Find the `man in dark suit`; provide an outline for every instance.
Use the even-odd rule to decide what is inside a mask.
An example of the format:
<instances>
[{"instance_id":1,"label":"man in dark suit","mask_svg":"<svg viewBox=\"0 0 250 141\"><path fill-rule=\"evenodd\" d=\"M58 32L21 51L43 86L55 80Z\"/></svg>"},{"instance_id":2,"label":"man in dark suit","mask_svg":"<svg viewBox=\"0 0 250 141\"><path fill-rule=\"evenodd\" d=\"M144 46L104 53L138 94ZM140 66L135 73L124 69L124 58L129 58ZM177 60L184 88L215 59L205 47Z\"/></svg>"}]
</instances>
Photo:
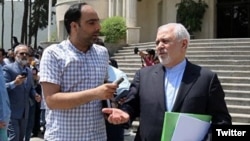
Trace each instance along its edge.
<instances>
[{"instance_id":1,"label":"man in dark suit","mask_svg":"<svg viewBox=\"0 0 250 141\"><path fill-rule=\"evenodd\" d=\"M189 62L187 58L185 57L190 39L190 35L189 34L183 25L175 23L169 23L158 28L156 40L156 50L160 63L156 65L140 69L140 70L136 72L134 79L130 87L129 97L126 103L122 105L122 110L116 109L104 108L103 112L109 115L108 120L110 123L117 124L125 123L129 121L133 121L136 117L140 117L140 124L134 141L160 141L161 137L164 118L165 111L172 112L200 114L212 115L211 124L231 124L231 117L228 111L224 98L225 95L216 73Z\"/></svg>"},{"instance_id":2,"label":"man in dark suit","mask_svg":"<svg viewBox=\"0 0 250 141\"><path fill-rule=\"evenodd\" d=\"M30 69L27 67L29 51L27 46L22 44L18 44L20 45L17 45L14 51L15 58L15 62L10 64L5 65L3 68L4 77L6 82L6 87L8 92L10 103L11 114L10 121L8 127L8 140L11 141L23 141L25 131L28 117L29 109L29 98L30 96L37 100L38 101L40 101L40 97L36 92L33 86L33 77Z\"/></svg>"}]
</instances>

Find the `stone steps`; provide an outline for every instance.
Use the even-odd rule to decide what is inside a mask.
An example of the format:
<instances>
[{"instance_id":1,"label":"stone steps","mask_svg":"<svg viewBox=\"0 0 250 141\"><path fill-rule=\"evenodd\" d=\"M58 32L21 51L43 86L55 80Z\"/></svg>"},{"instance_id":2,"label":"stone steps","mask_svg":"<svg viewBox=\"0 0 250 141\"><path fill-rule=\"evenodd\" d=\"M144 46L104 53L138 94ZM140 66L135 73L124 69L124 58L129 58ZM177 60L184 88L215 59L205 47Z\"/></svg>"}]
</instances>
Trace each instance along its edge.
<instances>
[{"instance_id":1,"label":"stone steps","mask_svg":"<svg viewBox=\"0 0 250 141\"><path fill-rule=\"evenodd\" d=\"M248 55L250 54L250 50L241 49L243 50L239 51L236 47L235 50L229 50L231 51L225 50L210 50L209 52L205 50L198 51L197 49L191 50L190 49L187 53L188 57L190 55L198 55L196 54L203 55L208 55L208 53L212 55L237 55L239 54L244 55ZM115 53L117 57L120 56L131 56L136 57L138 58L139 56L130 50L124 50L122 51L118 51L118 53Z\"/></svg>"},{"instance_id":2,"label":"stone steps","mask_svg":"<svg viewBox=\"0 0 250 141\"><path fill-rule=\"evenodd\" d=\"M236 105L238 106L234 105L227 104L228 109L230 113L241 113L250 114L250 106L244 106Z\"/></svg>"},{"instance_id":3,"label":"stone steps","mask_svg":"<svg viewBox=\"0 0 250 141\"><path fill-rule=\"evenodd\" d=\"M250 59L250 56L248 55L222 55L224 56L220 55L205 55L207 56L201 55L186 55L186 57L190 60L208 61L217 61L217 63L219 63L218 60L223 60L221 61L225 60L232 61L234 60L238 62L241 61L245 61ZM123 60L123 61L127 60L125 61L130 61L132 59L138 61L140 61L141 58L137 56L117 56L113 58L121 61Z\"/></svg>"},{"instance_id":4,"label":"stone steps","mask_svg":"<svg viewBox=\"0 0 250 141\"><path fill-rule=\"evenodd\" d=\"M250 70L250 65L226 65L224 64L222 69L221 65L223 64L216 64L212 65L208 64L199 64L202 66L206 68L212 69L213 70L217 70L221 69L228 70L236 71L240 69L240 70L245 71L246 71ZM140 61L138 62L134 62L128 63L125 61L121 61L119 64L119 68L125 68L132 67L136 69L139 69L141 66Z\"/></svg>"},{"instance_id":5,"label":"stone steps","mask_svg":"<svg viewBox=\"0 0 250 141\"><path fill-rule=\"evenodd\" d=\"M197 64L204 67L208 68L217 73L220 80L223 88L225 92L225 98L228 108L233 120L233 124L246 124L250 125L250 38L238 38L236 39L201 39L191 40L190 45L188 48L186 57L193 63ZM126 73L131 82L136 71L141 68L141 58L136 54L134 54L134 48L137 47L141 50L145 50L149 48L155 49L155 42L148 42L146 43L132 44L117 51L112 58L116 59L118 63L119 68ZM139 121L135 121L133 124L137 125Z\"/></svg>"},{"instance_id":6,"label":"stone steps","mask_svg":"<svg viewBox=\"0 0 250 141\"><path fill-rule=\"evenodd\" d=\"M246 98L232 97L225 97L226 102L228 105L243 106L250 106L250 98Z\"/></svg>"},{"instance_id":7,"label":"stone steps","mask_svg":"<svg viewBox=\"0 0 250 141\"><path fill-rule=\"evenodd\" d=\"M250 91L236 90L224 90L226 97L237 97L246 98L250 98Z\"/></svg>"},{"instance_id":8,"label":"stone steps","mask_svg":"<svg viewBox=\"0 0 250 141\"><path fill-rule=\"evenodd\" d=\"M245 123L250 124L250 114L244 114L234 113L230 113L230 114L232 117L232 121L236 123L238 122L241 123Z\"/></svg>"},{"instance_id":9,"label":"stone steps","mask_svg":"<svg viewBox=\"0 0 250 141\"><path fill-rule=\"evenodd\" d=\"M226 46L216 46L214 47L189 47L187 51L187 54L192 53L203 53L208 54L215 53L219 53L219 54L224 52L225 53L236 53L249 52L250 50L249 46L234 46L230 47ZM134 54L134 47L123 47L122 50L118 50L116 54L115 52L115 55L129 55ZM145 50L149 48L151 49L155 49L155 46L150 46L146 47L144 46L138 49L141 50Z\"/></svg>"},{"instance_id":10,"label":"stone steps","mask_svg":"<svg viewBox=\"0 0 250 141\"><path fill-rule=\"evenodd\" d=\"M188 58L188 60L194 63L198 64L202 64L217 65L250 65L250 63L249 59L240 59L236 60L233 58L229 58L223 57L223 59L217 58L210 58L212 57L205 59L204 58L200 59L194 58ZM138 57L128 56L124 57L126 56L118 56L114 57L111 57L117 60L117 62L122 63L134 64L135 63L139 64L141 63L141 59Z\"/></svg>"}]
</instances>

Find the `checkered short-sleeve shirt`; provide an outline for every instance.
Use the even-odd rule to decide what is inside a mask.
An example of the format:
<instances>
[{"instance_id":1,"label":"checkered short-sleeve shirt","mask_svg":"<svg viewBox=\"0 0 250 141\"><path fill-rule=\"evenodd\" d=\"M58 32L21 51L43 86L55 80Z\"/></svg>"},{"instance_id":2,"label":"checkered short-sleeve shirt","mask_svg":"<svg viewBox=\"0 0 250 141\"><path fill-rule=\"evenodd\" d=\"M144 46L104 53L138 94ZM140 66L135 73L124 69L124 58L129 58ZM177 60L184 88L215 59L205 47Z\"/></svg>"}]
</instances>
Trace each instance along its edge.
<instances>
[{"instance_id":1,"label":"checkered short-sleeve shirt","mask_svg":"<svg viewBox=\"0 0 250 141\"><path fill-rule=\"evenodd\" d=\"M69 40L65 40L59 44L52 45L45 49L40 64L40 82L48 82L60 85L62 92L75 92L85 90L96 87L103 84L105 78L106 78L108 63L108 54L107 49L101 46L95 44L85 53L83 53L78 50L71 44ZM46 108L46 127L45 140L52 141L106 141L106 132L104 119L101 110L102 106L100 100L96 100L72 109L66 110L53 110Z\"/></svg>"}]
</instances>

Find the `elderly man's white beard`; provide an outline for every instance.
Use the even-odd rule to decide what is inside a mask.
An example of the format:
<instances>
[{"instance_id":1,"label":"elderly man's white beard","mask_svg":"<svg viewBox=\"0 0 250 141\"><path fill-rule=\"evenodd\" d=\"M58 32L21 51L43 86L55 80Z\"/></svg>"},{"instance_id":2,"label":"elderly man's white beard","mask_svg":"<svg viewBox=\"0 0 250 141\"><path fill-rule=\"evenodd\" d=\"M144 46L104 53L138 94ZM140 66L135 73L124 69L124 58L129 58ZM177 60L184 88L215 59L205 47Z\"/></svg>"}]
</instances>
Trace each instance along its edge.
<instances>
[{"instance_id":1,"label":"elderly man's white beard","mask_svg":"<svg viewBox=\"0 0 250 141\"><path fill-rule=\"evenodd\" d=\"M16 60L19 64L24 66L28 64L28 60L27 59L23 59L23 60L16 57Z\"/></svg>"},{"instance_id":2,"label":"elderly man's white beard","mask_svg":"<svg viewBox=\"0 0 250 141\"><path fill-rule=\"evenodd\" d=\"M159 60L162 65L168 65L171 60L172 59L168 56L163 58L161 57L159 57Z\"/></svg>"},{"instance_id":3,"label":"elderly man's white beard","mask_svg":"<svg viewBox=\"0 0 250 141\"><path fill-rule=\"evenodd\" d=\"M168 65L170 63L171 59L169 56L169 55L165 56L162 56L164 57L160 56L158 57L161 64L164 65ZM165 53L166 54L167 53L167 49L162 49L158 51L160 52L158 53Z\"/></svg>"}]
</instances>

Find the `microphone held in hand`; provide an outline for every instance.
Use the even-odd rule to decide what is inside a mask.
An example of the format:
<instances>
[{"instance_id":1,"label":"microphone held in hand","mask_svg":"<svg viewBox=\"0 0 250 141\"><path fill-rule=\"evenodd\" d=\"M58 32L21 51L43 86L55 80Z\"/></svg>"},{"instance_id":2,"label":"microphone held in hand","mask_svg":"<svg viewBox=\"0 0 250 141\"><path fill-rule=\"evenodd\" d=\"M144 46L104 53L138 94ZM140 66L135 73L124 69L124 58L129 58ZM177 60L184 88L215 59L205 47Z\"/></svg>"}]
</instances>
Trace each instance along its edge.
<instances>
[{"instance_id":1,"label":"microphone held in hand","mask_svg":"<svg viewBox=\"0 0 250 141\"><path fill-rule=\"evenodd\" d=\"M124 79L125 78L121 77L120 78L114 81L113 83L117 84L118 85L124 81Z\"/></svg>"},{"instance_id":2,"label":"microphone held in hand","mask_svg":"<svg viewBox=\"0 0 250 141\"><path fill-rule=\"evenodd\" d=\"M124 79L125 78L121 77L120 78L114 81L113 83L118 85L124 81ZM112 101L109 99L106 100L106 105L108 108L112 108Z\"/></svg>"}]
</instances>

